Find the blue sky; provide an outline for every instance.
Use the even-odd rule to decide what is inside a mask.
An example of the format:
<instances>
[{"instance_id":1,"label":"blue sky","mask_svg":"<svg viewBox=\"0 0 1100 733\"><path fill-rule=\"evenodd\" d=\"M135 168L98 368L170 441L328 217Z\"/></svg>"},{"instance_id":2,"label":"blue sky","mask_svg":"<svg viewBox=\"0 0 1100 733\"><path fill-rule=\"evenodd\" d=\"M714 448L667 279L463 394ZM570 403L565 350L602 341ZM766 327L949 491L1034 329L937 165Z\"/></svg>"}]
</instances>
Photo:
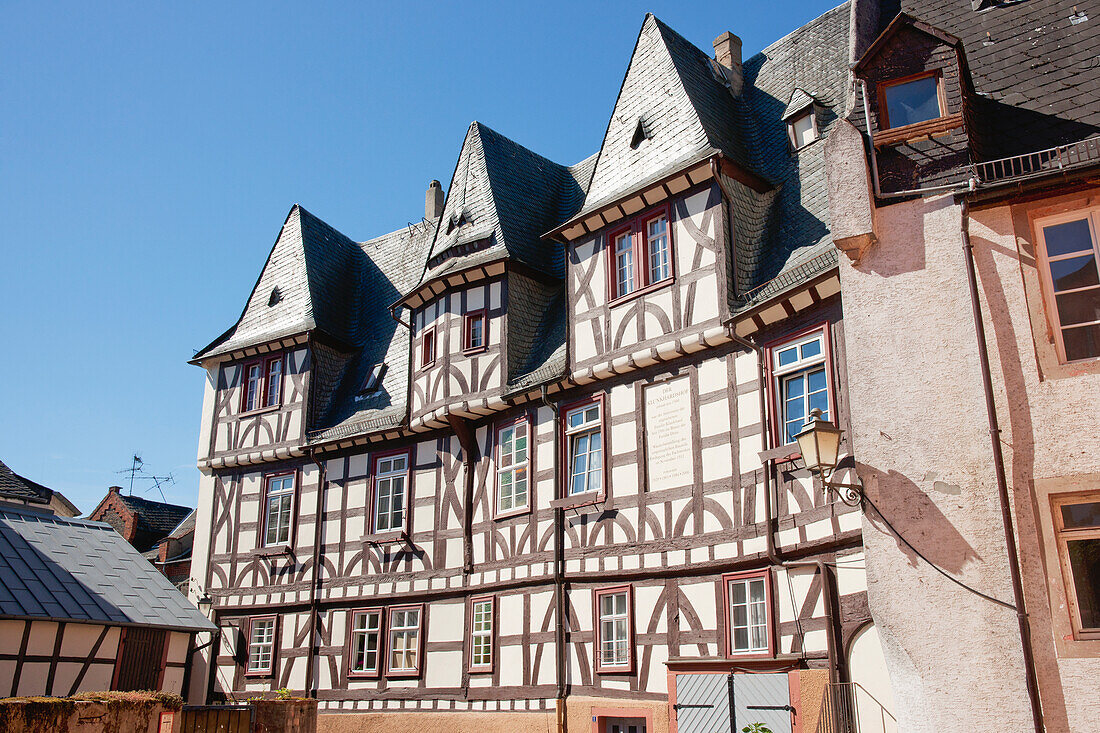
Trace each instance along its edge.
<instances>
[{"instance_id":1,"label":"blue sky","mask_svg":"<svg viewBox=\"0 0 1100 733\"><path fill-rule=\"evenodd\" d=\"M715 36L730 29L743 38L746 58L839 2L835 1L589 2L399 3L7 3L0 55L0 320L0 459L22 475L61 491L87 513L138 451L150 471L176 477L165 491L169 501L194 505L199 475L194 468L204 373L186 360L235 321L289 209L296 201L355 240L391 231L422 215L425 185L435 177L447 186L467 127L474 118L553 160L569 165L597 151L645 12L651 11L705 51Z\"/></svg>"}]
</instances>

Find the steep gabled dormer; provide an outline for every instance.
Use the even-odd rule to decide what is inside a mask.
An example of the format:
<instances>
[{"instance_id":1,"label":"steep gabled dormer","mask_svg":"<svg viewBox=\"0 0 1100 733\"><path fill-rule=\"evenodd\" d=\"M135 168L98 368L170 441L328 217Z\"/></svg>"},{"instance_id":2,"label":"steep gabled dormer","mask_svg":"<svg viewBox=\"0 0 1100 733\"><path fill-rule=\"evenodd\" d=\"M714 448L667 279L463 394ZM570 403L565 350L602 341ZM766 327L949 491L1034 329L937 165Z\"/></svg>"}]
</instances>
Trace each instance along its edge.
<instances>
[{"instance_id":1,"label":"steep gabled dormer","mask_svg":"<svg viewBox=\"0 0 1100 733\"><path fill-rule=\"evenodd\" d=\"M412 328L410 421L441 423L450 405L497 403L514 387L521 388L543 364L532 365L532 344L535 334L561 335L552 325L563 319L562 307L546 308L561 291L564 271L562 245L541 239L541 234L556 225L579 206L589 169L571 168L549 161L475 121L469 128L449 188L439 226L420 282L393 305L408 315ZM564 349L564 340L550 347L550 356Z\"/></svg>"},{"instance_id":2,"label":"steep gabled dormer","mask_svg":"<svg viewBox=\"0 0 1100 733\"><path fill-rule=\"evenodd\" d=\"M876 153L880 190L886 193L966 180L966 166L974 157L974 142L970 135L974 93L961 42L957 37L905 14L898 14L852 68L861 89L851 121L870 133ZM870 120L865 120L864 108L870 114Z\"/></svg>"}]
</instances>

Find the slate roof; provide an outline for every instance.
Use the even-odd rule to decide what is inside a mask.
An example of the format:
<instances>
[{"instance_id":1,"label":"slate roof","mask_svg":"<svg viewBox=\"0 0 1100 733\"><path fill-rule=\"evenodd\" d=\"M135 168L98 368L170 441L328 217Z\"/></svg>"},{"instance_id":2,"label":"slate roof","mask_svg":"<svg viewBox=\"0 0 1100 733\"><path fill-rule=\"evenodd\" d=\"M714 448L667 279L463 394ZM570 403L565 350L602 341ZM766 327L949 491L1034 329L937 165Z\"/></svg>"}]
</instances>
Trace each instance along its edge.
<instances>
[{"instance_id":1,"label":"slate roof","mask_svg":"<svg viewBox=\"0 0 1100 733\"><path fill-rule=\"evenodd\" d=\"M1048 148L1100 134L1100 8L1096 3L1077 0L1029 0L1017 3L1000 3L975 11L968 0L903 0L884 3L881 26L885 27L897 9L961 39L975 89L982 101L979 107L983 158L989 160Z\"/></svg>"},{"instance_id":2,"label":"slate roof","mask_svg":"<svg viewBox=\"0 0 1100 733\"><path fill-rule=\"evenodd\" d=\"M9 497L24 501L41 504L48 504L54 492L48 488L15 474L7 465L0 461L0 497Z\"/></svg>"},{"instance_id":3,"label":"slate roof","mask_svg":"<svg viewBox=\"0 0 1100 733\"><path fill-rule=\"evenodd\" d=\"M216 629L169 581L108 525L29 511L0 508L0 617L96 622L117 625L136 625L188 631L210 631Z\"/></svg>"},{"instance_id":4,"label":"slate roof","mask_svg":"<svg viewBox=\"0 0 1100 733\"><path fill-rule=\"evenodd\" d=\"M185 518L194 510L189 507L153 501L130 495L124 495L120 493L119 498L134 515L138 518L140 530L158 534L163 537L169 533Z\"/></svg>"}]
</instances>

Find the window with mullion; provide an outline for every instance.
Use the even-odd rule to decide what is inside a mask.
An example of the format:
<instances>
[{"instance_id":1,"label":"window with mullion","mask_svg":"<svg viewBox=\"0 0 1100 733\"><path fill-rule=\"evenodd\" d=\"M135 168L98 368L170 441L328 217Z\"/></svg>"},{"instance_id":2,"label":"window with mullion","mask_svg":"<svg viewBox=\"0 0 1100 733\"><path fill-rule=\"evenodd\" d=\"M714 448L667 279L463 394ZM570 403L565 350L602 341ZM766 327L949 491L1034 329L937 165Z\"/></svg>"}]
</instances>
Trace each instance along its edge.
<instances>
[{"instance_id":1,"label":"window with mullion","mask_svg":"<svg viewBox=\"0 0 1100 733\"><path fill-rule=\"evenodd\" d=\"M483 308L466 314L464 320L463 350L469 352L475 352L485 349L487 345L487 323L486 312Z\"/></svg>"},{"instance_id":2,"label":"window with mullion","mask_svg":"<svg viewBox=\"0 0 1100 733\"><path fill-rule=\"evenodd\" d=\"M1079 639L1100 639L1100 491L1085 494L1055 495L1052 499L1052 514L1074 634Z\"/></svg>"},{"instance_id":3,"label":"window with mullion","mask_svg":"<svg viewBox=\"0 0 1100 733\"><path fill-rule=\"evenodd\" d=\"M415 674L419 672L419 661L422 613L422 607L394 607L389 609L387 674Z\"/></svg>"},{"instance_id":4,"label":"window with mullion","mask_svg":"<svg viewBox=\"0 0 1100 733\"><path fill-rule=\"evenodd\" d=\"M824 420L832 420L830 408L830 392L827 355L824 331L820 330L771 348L772 371L775 376L776 400L780 426L780 438L783 444L795 443L795 436L805 424L812 409L820 409Z\"/></svg>"},{"instance_id":5,"label":"window with mullion","mask_svg":"<svg viewBox=\"0 0 1100 733\"><path fill-rule=\"evenodd\" d=\"M351 664L350 671L355 674L376 675L380 672L381 628L382 609L377 609L353 612L351 635Z\"/></svg>"},{"instance_id":6,"label":"window with mullion","mask_svg":"<svg viewBox=\"0 0 1100 733\"><path fill-rule=\"evenodd\" d=\"M600 491L603 486L602 403L594 402L567 411L565 421L569 452L569 468L567 488L567 495L574 495Z\"/></svg>"},{"instance_id":7,"label":"window with mullion","mask_svg":"<svg viewBox=\"0 0 1100 733\"><path fill-rule=\"evenodd\" d=\"M253 618L250 623L246 672L250 674L270 674L273 668L275 633L276 621L275 617Z\"/></svg>"},{"instance_id":8,"label":"window with mullion","mask_svg":"<svg viewBox=\"0 0 1100 733\"><path fill-rule=\"evenodd\" d=\"M766 653L770 650L767 587L765 576L761 575L753 577L727 579L727 586L730 630L729 649L731 654Z\"/></svg>"},{"instance_id":9,"label":"window with mullion","mask_svg":"<svg viewBox=\"0 0 1100 733\"><path fill-rule=\"evenodd\" d=\"M628 230L619 234L614 237L616 290L616 296L620 297L632 293L635 289L635 281L632 231Z\"/></svg>"},{"instance_id":10,"label":"window with mullion","mask_svg":"<svg viewBox=\"0 0 1100 733\"><path fill-rule=\"evenodd\" d=\"M404 531L406 522L409 473L409 456L408 452L376 457L374 465L374 509L373 532Z\"/></svg>"},{"instance_id":11,"label":"window with mullion","mask_svg":"<svg viewBox=\"0 0 1100 733\"><path fill-rule=\"evenodd\" d=\"M252 363L244 367L246 372L245 381L245 392L243 402L242 411L246 412L255 410L260 407L260 400L263 389L263 371L261 363Z\"/></svg>"},{"instance_id":12,"label":"window with mullion","mask_svg":"<svg viewBox=\"0 0 1100 733\"><path fill-rule=\"evenodd\" d=\"M597 671L629 671L632 666L633 657L632 638L632 599L628 587L596 592L597 624L596 642Z\"/></svg>"},{"instance_id":13,"label":"window with mullion","mask_svg":"<svg viewBox=\"0 0 1100 733\"><path fill-rule=\"evenodd\" d=\"M283 367L283 361L282 357L278 357L267 362L265 386L264 391L264 407L276 406L280 403L282 379Z\"/></svg>"},{"instance_id":14,"label":"window with mullion","mask_svg":"<svg viewBox=\"0 0 1100 733\"><path fill-rule=\"evenodd\" d=\"M1048 308L1057 339L1060 356L1065 362L1100 357L1100 274L1097 269L1100 258L1100 209L1037 221L1044 280L1049 290Z\"/></svg>"},{"instance_id":15,"label":"window with mullion","mask_svg":"<svg viewBox=\"0 0 1100 733\"><path fill-rule=\"evenodd\" d=\"M293 514L294 490L294 473L269 476L265 480L264 520L263 543L266 547L289 544Z\"/></svg>"},{"instance_id":16,"label":"window with mullion","mask_svg":"<svg viewBox=\"0 0 1100 733\"><path fill-rule=\"evenodd\" d=\"M470 653L470 671L490 671L493 665L494 603L492 598L475 599L472 603L470 622L470 634L471 638Z\"/></svg>"},{"instance_id":17,"label":"window with mullion","mask_svg":"<svg viewBox=\"0 0 1100 733\"><path fill-rule=\"evenodd\" d=\"M612 300L625 297L643 288L668 280L672 277L672 244L670 236L668 210L660 207L656 212L651 211L636 218L609 234L609 284Z\"/></svg>"},{"instance_id":18,"label":"window with mullion","mask_svg":"<svg viewBox=\"0 0 1100 733\"><path fill-rule=\"evenodd\" d=\"M497 512L504 513L528 508L529 465L529 426L525 418L499 429L497 437L498 452L497 475Z\"/></svg>"}]
</instances>

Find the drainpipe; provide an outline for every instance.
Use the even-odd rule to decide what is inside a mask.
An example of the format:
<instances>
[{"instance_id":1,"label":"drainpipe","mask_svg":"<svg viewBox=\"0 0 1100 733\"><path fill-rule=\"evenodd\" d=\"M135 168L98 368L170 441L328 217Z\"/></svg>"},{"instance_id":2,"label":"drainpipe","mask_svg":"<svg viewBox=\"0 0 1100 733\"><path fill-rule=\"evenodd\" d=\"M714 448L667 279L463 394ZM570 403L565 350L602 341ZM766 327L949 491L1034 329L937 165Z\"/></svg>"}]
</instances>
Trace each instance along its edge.
<instances>
[{"instance_id":1,"label":"drainpipe","mask_svg":"<svg viewBox=\"0 0 1100 733\"><path fill-rule=\"evenodd\" d=\"M812 561L793 561L783 559L777 547L774 535L776 522L773 516L772 487L771 474L774 466L772 458L764 461L763 472L766 554L772 566L785 568L806 567L816 567L822 580L822 595L826 630L827 660L831 682L839 681L839 665L837 652L836 625L833 610L834 588L826 563L820 559ZM727 325L729 335L734 342L755 352L757 356L759 373L758 382L762 436L762 450L770 449L770 428L766 404L767 390L767 377L764 350L755 342L736 335L732 322Z\"/></svg>"},{"instance_id":2,"label":"drainpipe","mask_svg":"<svg viewBox=\"0 0 1100 733\"><path fill-rule=\"evenodd\" d=\"M316 514L313 559L313 568L311 576L309 604L310 603L309 633L310 647L306 662L306 682L310 697L317 697L315 662L320 650L317 629L319 610L319 596L322 531L324 520L324 500L326 493L326 468L324 462L317 457L317 450L315 446L309 450L311 459L319 469L318 486L317 509Z\"/></svg>"},{"instance_id":3,"label":"drainpipe","mask_svg":"<svg viewBox=\"0 0 1100 733\"><path fill-rule=\"evenodd\" d=\"M459 440L463 455L464 487L464 518L463 537L464 571L467 575L473 572L472 539L473 501L476 465L480 457L474 433L465 419L449 414L447 419Z\"/></svg>"},{"instance_id":4,"label":"drainpipe","mask_svg":"<svg viewBox=\"0 0 1100 733\"><path fill-rule=\"evenodd\" d=\"M557 733L565 733L566 667L564 572L564 508L554 507L554 553L555 611L556 689ZM541 402L552 411L553 419L553 456L559 457L559 436L561 428L561 416L555 405L550 401L547 385L542 385ZM560 471L555 467L552 478L553 486L553 495L556 499L559 494L559 481Z\"/></svg>"},{"instance_id":5,"label":"drainpipe","mask_svg":"<svg viewBox=\"0 0 1100 733\"><path fill-rule=\"evenodd\" d=\"M1001 432L996 410L984 323L982 318L973 252L969 231L969 205L966 199L961 200L961 237L975 331L991 445L1014 600L1023 655L1026 685L1035 732L1042 733L1044 727L1029 625L1026 609L1012 518L1001 440Z\"/></svg>"}]
</instances>

